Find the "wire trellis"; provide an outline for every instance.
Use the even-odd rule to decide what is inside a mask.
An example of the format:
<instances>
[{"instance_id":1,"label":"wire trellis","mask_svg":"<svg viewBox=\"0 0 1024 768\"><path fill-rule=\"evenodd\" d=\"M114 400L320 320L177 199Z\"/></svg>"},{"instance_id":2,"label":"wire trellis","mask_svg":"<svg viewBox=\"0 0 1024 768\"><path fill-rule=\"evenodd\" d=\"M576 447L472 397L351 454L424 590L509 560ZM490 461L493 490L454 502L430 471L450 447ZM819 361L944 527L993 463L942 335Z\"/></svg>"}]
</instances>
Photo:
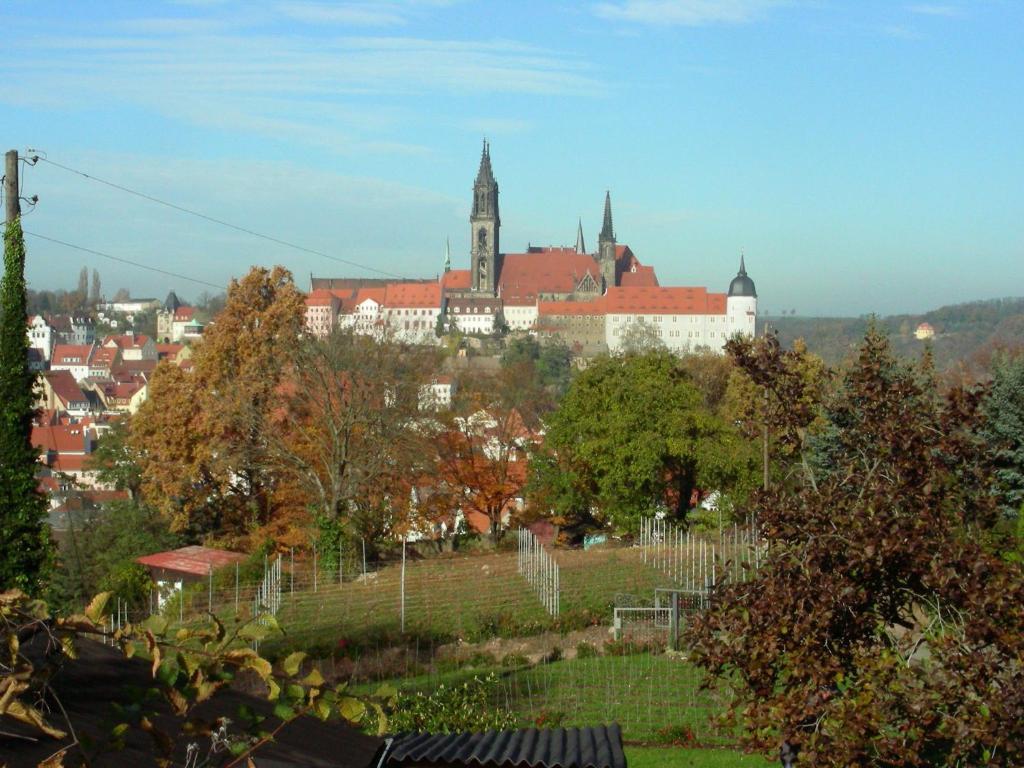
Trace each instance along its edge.
<instances>
[{"instance_id":1,"label":"wire trellis","mask_svg":"<svg viewBox=\"0 0 1024 768\"><path fill-rule=\"evenodd\" d=\"M525 528L519 528L518 533L518 542L519 546L517 563L518 571L533 587L548 613L555 618L559 615L559 569L558 564L533 533Z\"/></svg>"}]
</instances>

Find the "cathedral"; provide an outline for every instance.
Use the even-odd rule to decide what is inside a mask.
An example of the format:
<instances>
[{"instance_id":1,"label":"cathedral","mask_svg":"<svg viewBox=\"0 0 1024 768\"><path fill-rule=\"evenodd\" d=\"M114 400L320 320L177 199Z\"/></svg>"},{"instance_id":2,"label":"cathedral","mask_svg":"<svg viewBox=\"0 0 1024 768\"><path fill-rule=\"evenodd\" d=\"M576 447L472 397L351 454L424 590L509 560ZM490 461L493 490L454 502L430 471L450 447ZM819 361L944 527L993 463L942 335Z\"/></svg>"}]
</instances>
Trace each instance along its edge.
<instances>
[{"instance_id":1,"label":"cathedral","mask_svg":"<svg viewBox=\"0 0 1024 768\"><path fill-rule=\"evenodd\" d=\"M661 287L653 267L642 264L627 245L616 243L610 195L606 191L602 224L596 252L588 253L579 221L575 247L529 246L522 252L503 252L500 247L499 187L492 166L489 145L485 140L475 181L470 218L470 269L452 269L450 253L446 254L444 272L435 280L385 280L311 277L311 290L307 300L307 325L313 333L325 334L335 325L369 333L388 331L408 340L429 343L453 329L476 336L508 331L535 333L543 341L562 340L584 357L618 350L631 332L630 326L642 325L644 335L677 352L706 348L720 350L732 334L754 334L757 295L754 281L747 275L744 257L727 293L710 292L704 287Z\"/></svg>"}]
</instances>

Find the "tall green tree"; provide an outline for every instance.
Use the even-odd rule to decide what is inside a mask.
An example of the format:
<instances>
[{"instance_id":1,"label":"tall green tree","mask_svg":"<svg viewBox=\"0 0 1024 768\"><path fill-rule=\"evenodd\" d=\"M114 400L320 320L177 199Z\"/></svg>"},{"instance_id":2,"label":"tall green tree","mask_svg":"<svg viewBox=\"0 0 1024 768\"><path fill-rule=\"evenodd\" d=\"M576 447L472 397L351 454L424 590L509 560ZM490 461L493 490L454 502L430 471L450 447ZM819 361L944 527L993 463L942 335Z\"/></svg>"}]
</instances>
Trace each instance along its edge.
<instances>
[{"instance_id":1,"label":"tall green tree","mask_svg":"<svg viewBox=\"0 0 1024 768\"><path fill-rule=\"evenodd\" d=\"M31 443L31 434L36 376L28 367L28 354L26 285L24 277L25 253L24 240L19 218L7 223L4 234L4 273L0 288L0 402L3 406L0 410L0 590L17 586L36 593L49 558L50 548L48 531L45 525L46 501L36 487L37 453Z\"/></svg>"},{"instance_id":2,"label":"tall green tree","mask_svg":"<svg viewBox=\"0 0 1024 768\"><path fill-rule=\"evenodd\" d=\"M557 410L548 418L545 448L532 458L532 487L537 498L544 499L556 515L574 517L588 510L599 510L600 520L622 529L634 529L640 516L662 508L678 520L686 517L695 490L727 490L750 486L756 474L756 455L737 431L705 407L703 396L680 366L677 358L664 350L600 358L576 376Z\"/></svg>"}]
</instances>

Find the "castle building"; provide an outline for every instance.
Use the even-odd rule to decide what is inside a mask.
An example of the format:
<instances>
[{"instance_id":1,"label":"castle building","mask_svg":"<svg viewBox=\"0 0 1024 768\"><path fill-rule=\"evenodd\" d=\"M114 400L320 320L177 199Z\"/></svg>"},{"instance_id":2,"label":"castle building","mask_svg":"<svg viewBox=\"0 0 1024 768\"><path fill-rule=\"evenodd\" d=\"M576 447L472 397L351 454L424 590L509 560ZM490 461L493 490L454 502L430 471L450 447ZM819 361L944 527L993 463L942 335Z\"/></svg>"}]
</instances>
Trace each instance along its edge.
<instances>
[{"instance_id":1,"label":"castle building","mask_svg":"<svg viewBox=\"0 0 1024 768\"><path fill-rule=\"evenodd\" d=\"M707 348L719 351L733 334L754 335L757 301L756 287L746 271L744 257L727 293L713 293L702 287L661 287L653 267L642 264L627 245L616 242L610 193L606 192L596 252L587 253L581 219L578 223L575 246L528 246L524 252L503 252L500 247L499 189L492 165L489 145L485 140L472 193L469 269L451 269L450 249L446 249L443 274L435 280L385 280L312 277L307 306L307 330L324 336L330 327L341 326L368 333L389 333L401 340L422 343L435 341L438 331L458 330L470 334L490 334L504 329L536 334L542 341L562 340L584 357L620 350L641 324L643 336L677 352Z\"/></svg>"}]
</instances>

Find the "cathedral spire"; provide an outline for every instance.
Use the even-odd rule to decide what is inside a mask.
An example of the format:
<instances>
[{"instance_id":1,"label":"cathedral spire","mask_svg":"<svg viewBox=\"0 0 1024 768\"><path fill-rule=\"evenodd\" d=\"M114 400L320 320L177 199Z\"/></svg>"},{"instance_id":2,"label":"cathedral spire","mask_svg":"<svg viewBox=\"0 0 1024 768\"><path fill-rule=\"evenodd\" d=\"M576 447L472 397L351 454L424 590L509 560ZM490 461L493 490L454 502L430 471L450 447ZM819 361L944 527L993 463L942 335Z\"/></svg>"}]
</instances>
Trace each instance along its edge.
<instances>
[{"instance_id":1,"label":"cathedral spire","mask_svg":"<svg viewBox=\"0 0 1024 768\"><path fill-rule=\"evenodd\" d=\"M742 276L746 276L747 274L745 267L745 260L743 251L741 249L741 257L740 266L739 270L738 275Z\"/></svg>"},{"instance_id":2,"label":"cathedral spire","mask_svg":"<svg viewBox=\"0 0 1024 768\"><path fill-rule=\"evenodd\" d=\"M585 244L581 217L578 224L578 229L576 245L575 249L577 253L586 253L586 249Z\"/></svg>"},{"instance_id":3,"label":"cathedral spire","mask_svg":"<svg viewBox=\"0 0 1024 768\"><path fill-rule=\"evenodd\" d=\"M450 243L450 238L446 238L446 247L444 265L444 272L446 273L450 272L451 268Z\"/></svg>"},{"instance_id":4,"label":"cathedral spire","mask_svg":"<svg viewBox=\"0 0 1024 768\"><path fill-rule=\"evenodd\" d=\"M489 142L484 138L483 143L480 164L476 180L476 184L492 184L494 180L489 151Z\"/></svg>"},{"instance_id":5,"label":"cathedral spire","mask_svg":"<svg viewBox=\"0 0 1024 768\"><path fill-rule=\"evenodd\" d=\"M614 233L613 228L610 195L610 191L606 191L606 195L604 208L603 225L600 234L600 239L614 240Z\"/></svg>"}]
</instances>

